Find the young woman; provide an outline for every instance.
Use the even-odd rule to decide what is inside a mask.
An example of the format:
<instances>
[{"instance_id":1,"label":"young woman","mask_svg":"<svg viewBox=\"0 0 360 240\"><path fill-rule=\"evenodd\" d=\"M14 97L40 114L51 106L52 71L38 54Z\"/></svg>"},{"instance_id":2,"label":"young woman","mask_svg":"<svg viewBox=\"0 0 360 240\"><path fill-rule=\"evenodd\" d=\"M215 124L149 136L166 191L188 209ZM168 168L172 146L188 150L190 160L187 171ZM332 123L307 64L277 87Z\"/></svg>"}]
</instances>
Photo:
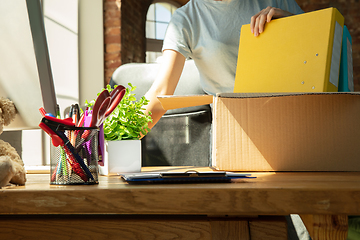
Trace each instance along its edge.
<instances>
[{"instance_id":1,"label":"young woman","mask_svg":"<svg viewBox=\"0 0 360 240\"><path fill-rule=\"evenodd\" d=\"M294 0L190 0L187 4L175 11L166 33L163 46L162 65L152 86L145 96L150 102L146 110L152 112L153 123L149 127L153 127L165 112L157 98L158 95L173 95L184 66L185 60L189 58L193 59L199 71L201 85L206 93L214 95L220 92L233 92L241 27L245 24L250 24L250 28L255 38L266 30L266 25L271 23L272 19L304 13ZM298 239L305 240L310 239L305 227L298 215L287 216L289 228L288 227L289 239ZM271 61L271 56L264 55L264 62Z\"/></svg>"},{"instance_id":2,"label":"young woman","mask_svg":"<svg viewBox=\"0 0 360 240\"><path fill-rule=\"evenodd\" d=\"M186 58L193 58L199 71L201 84L205 92L214 95L219 92L233 92L241 27L243 24L250 24L252 32L255 38L266 29L266 25L270 23L272 19L303 13L301 9L294 0L190 0L187 4L180 8L174 13L171 21L168 26L163 46L163 51L162 64L155 81L150 89L146 94L146 98L150 100L147 110L152 112L153 124L149 127L153 127L165 112L157 99L156 95L172 95L178 83ZM264 61L271 59L271 56L264 56Z\"/></svg>"}]
</instances>

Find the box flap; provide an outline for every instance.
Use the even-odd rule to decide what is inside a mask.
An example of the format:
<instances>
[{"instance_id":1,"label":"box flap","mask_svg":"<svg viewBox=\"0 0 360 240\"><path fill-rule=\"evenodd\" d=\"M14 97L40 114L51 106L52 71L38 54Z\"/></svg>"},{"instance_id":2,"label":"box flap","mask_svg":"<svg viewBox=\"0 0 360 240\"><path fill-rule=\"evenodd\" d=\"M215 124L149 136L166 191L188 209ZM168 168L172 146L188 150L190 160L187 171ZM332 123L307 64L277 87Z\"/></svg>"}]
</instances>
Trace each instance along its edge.
<instances>
[{"instance_id":1,"label":"box flap","mask_svg":"<svg viewBox=\"0 0 360 240\"><path fill-rule=\"evenodd\" d=\"M210 95L159 95L157 97L161 103L164 110L168 110L189 107L212 104L214 96ZM327 94L334 95L338 94L353 95L360 95L360 92L289 92L269 93L263 92L258 93L217 93L215 97L228 98L252 98L275 97L295 96L304 95L322 95Z\"/></svg>"},{"instance_id":2,"label":"box flap","mask_svg":"<svg viewBox=\"0 0 360 240\"><path fill-rule=\"evenodd\" d=\"M160 95L162 96L157 96L157 97L161 103L164 110L167 110L180 108L191 107L195 106L211 104L213 101L213 96L211 95L187 95L183 96L169 95Z\"/></svg>"},{"instance_id":3,"label":"box flap","mask_svg":"<svg viewBox=\"0 0 360 240\"><path fill-rule=\"evenodd\" d=\"M350 95L360 95L360 92L287 92L271 93L263 92L265 93L259 92L261 93L219 93L215 96L217 97L228 98L254 98L273 97L281 97L290 96L309 95L337 95L341 94Z\"/></svg>"}]
</instances>

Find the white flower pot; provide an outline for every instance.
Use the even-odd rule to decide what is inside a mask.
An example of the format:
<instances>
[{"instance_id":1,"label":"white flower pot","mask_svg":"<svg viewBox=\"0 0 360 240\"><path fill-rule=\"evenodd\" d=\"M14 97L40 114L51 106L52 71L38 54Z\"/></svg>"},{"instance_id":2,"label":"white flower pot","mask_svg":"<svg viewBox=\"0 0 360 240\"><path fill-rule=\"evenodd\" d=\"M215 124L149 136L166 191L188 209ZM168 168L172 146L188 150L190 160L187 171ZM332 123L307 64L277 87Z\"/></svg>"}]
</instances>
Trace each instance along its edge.
<instances>
[{"instance_id":1,"label":"white flower pot","mask_svg":"<svg viewBox=\"0 0 360 240\"><path fill-rule=\"evenodd\" d=\"M121 140L119 141L105 141L105 147L104 166L99 166L99 172L101 175L116 174L134 172L141 172L141 140Z\"/></svg>"}]
</instances>

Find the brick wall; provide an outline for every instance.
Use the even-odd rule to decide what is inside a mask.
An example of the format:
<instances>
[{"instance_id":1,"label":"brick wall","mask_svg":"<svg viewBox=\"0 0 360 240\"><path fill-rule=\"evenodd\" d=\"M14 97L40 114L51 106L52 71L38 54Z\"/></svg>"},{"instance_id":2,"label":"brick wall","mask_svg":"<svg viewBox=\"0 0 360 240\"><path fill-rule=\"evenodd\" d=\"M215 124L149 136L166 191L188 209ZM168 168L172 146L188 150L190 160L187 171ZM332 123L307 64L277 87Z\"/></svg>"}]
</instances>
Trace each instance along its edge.
<instances>
[{"instance_id":1,"label":"brick wall","mask_svg":"<svg viewBox=\"0 0 360 240\"><path fill-rule=\"evenodd\" d=\"M145 27L146 13L149 6L153 0L104 0L104 23L105 57L105 85L109 81L112 74L115 69L122 64L133 62L145 62ZM335 7L344 15L346 24L352 37L353 45L353 58L355 91L360 91L360 4L359 0L295 0L305 12L317 10L329 7ZM181 3L187 0L176 0Z\"/></svg>"},{"instance_id":2,"label":"brick wall","mask_svg":"<svg viewBox=\"0 0 360 240\"><path fill-rule=\"evenodd\" d=\"M116 68L123 64L133 62L145 62L145 23L147 10L152 1L153 0L104 0L104 37L105 51L104 55L105 63L104 62L105 70L105 85L109 82L112 74Z\"/></svg>"},{"instance_id":3,"label":"brick wall","mask_svg":"<svg viewBox=\"0 0 360 240\"><path fill-rule=\"evenodd\" d=\"M104 3L104 45L105 43L104 50L105 50L104 57L105 78L105 82L108 83L109 79L110 79L111 75L116 68L122 64L121 61L121 21L120 19L121 15L120 11L121 5L121 0L105 0Z\"/></svg>"}]
</instances>

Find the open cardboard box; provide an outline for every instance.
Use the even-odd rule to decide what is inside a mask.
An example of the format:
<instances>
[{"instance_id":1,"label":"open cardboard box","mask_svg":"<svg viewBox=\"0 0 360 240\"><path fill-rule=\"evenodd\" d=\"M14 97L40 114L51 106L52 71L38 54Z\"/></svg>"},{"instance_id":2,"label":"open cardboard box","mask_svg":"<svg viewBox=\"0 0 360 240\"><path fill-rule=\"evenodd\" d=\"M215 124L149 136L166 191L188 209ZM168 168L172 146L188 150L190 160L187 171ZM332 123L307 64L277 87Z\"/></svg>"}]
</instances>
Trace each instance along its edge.
<instances>
[{"instance_id":1,"label":"open cardboard box","mask_svg":"<svg viewBox=\"0 0 360 240\"><path fill-rule=\"evenodd\" d=\"M212 166L218 170L235 171L360 171L360 93L338 93L338 80L344 18L335 8L326 9L274 20L266 27L266 31L256 38L251 34L249 25L242 26L240 38L237 70L235 80L234 92L244 93L219 93L216 97L208 96L164 96L159 98L166 110L174 108L186 107L213 103ZM270 61L264 61L264 53L271 57Z\"/></svg>"},{"instance_id":2,"label":"open cardboard box","mask_svg":"<svg viewBox=\"0 0 360 240\"><path fill-rule=\"evenodd\" d=\"M351 93L225 93L219 94L215 97L206 95L202 96L162 96L158 97L166 110L176 108L213 103L213 140L212 165L215 169L230 171L360 171L360 93Z\"/></svg>"}]
</instances>

